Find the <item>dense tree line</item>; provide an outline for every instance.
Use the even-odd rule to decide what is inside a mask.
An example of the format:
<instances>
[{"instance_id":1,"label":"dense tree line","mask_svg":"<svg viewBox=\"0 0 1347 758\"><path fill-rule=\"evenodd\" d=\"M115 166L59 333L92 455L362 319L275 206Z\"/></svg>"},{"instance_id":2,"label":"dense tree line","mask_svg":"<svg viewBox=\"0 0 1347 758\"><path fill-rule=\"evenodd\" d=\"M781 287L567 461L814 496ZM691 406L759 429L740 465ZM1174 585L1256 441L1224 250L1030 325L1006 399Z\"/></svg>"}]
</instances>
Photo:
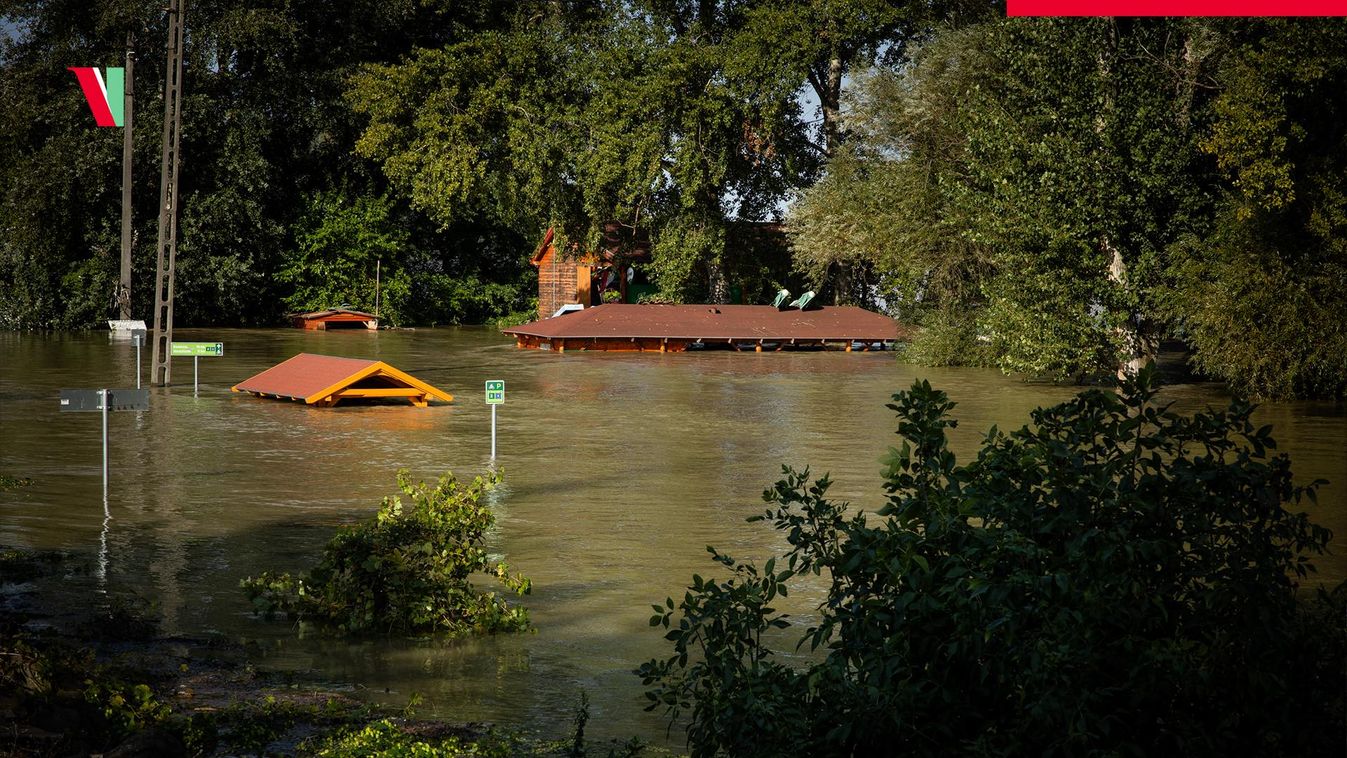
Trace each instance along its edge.
<instances>
[{"instance_id":1,"label":"dense tree line","mask_svg":"<svg viewBox=\"0 0 1347 758\"><path fill-rule=\"evenodd\" d=\"M513 3L455 4L402 0L343 3L340 7L314 1L245 3L205 0L187 3L180 223L176 319L179 324L273 324L285 310L326 305L373 306L375 266L380 260L393 320L418 323L472 321L528 306L527 242L517 229L477 217L436 224L391 190L380 171L352 151L363 123L342 98L351 76L362 64L397 60L417 48L435 47L511 23ZM109 318L119 262L121 129L96 129L67 65L122 66L128 31L136 35L134 312L147 317L152 307L166 26L163 3L138 0L64 3L6 0L0 3L6 38L0 51L0 93L8 104L0 118L0 324L7 328L80 328Z\"/></svg>"},{"instance_id":2,"label":"dense tree line","mask_svg":"<svg viewBox=\"0 0 1347 758\"><path fill-rule=\"evenodd\" d=\"M1163 338L1181 338L1193 348L1197 367L1242 389L1269 396L1342 394L1347 382L1347 207L1342 200L1347 161L1347 29L1338 21L1122 20L995 21L939 30L900 69L869 72L845 124L852 138L823 181L803 194L792 215L802 263L820 268L846 263L869 270L898 316L927 326L914 351L927 363L996 365L1005 370L1074 379L1109 373L1122 361L1143 362Z\"/></svg>"},{"instance_id":3,"label":"dense tree line","mask_svg":"<svg viewBox=\"0 0 1347 758\"><path fill-rule=\"evenodd\" d=\"M343 303L371 307L375 266L387 280L387 315L400 324L476 320L527 308L532 282L527 256L548 225L570 242L595 244L604 224L613 220L655 237L654 272L670 298L724 298L729 282L755 277L758 290L772 286L752 255L735 256L725 242L734 219L768 219L788 194L812 183L837 140L843 78L853 67L894 59L920 24L889 2L780 0L755 3L394 1L330 5L324 3L188 3L177 323L274 323L285 310ZM0 322L9 328L68 328L95 325L110 313L117 268L120 130L95 130L67 65L120 65L127 32L138 36L134 297L138 314L147 312L152 289L165 20L162 5L141 0L63 4L7 0L0 5L4 26L2 94L12 105L1 118L4 235L0 242ZM819 123L796 96L808 86L823 106Z\"/></svg>"},{"instance_id":4,"label":"dense tree line","mask_svg":"<svg viewBox=\"0 0 1347 758\"><path fill-rule=\"evenodd\" d=\"M1006 371L1082 381L1143 363L1164 339L1183 339L1203 372L1264 396L1335 395L1347 389L1347 217L1342 192L1347 146L1347 28L1324 20L1006 20L996 5L968 0L902 4L878 0L457 2L434 0L327 4L205 1L189 4L178 323L274 323L283 311L343 303L372 308L376 266L386 282L385 314L397 324L475 321L528 308L533 273L526 256L548 226L567 244L594 246L610 222L641 230L653 244L651 274L668 300L720 301L736 283L753 298L782 284L782 272L733 239L735 222L773 219L787 206L797 273L827 301L865 303L925 327L909 356L924 363L994 365ZM138 0L64 4L3 0L0 162L0 323L9 328L67 328L94 325L110 313L117 266L120 130L93 128L67 65L118 65L127 32L138 35L135 304L147 313L153 267L164 28L162 5Z\"/></svg>"}]
</instances>

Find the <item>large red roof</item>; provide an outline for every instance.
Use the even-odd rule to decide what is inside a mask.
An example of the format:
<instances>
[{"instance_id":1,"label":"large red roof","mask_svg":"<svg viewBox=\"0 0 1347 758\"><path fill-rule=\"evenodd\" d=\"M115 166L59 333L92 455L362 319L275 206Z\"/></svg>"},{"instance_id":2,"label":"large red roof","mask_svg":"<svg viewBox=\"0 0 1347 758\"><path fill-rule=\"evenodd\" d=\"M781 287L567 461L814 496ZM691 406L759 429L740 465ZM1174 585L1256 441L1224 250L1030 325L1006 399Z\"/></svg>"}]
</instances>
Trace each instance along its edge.
<instances>
[{"instance_id":1,"label":"large red roof","mask_svg":"<svg viewBox=\"0 0 1347 758\"><path fill-rule=\"evenodd\" d=\"M892 318L855 307L828 306L804 311L792 309L778 311L775 307L758 305L666 305L613 303L501 330L506 334L534 336L547 339L596 338L662 338L696 340L748 340L891 341L900 339L899 325Z\"/></svg>"}]
</instances>

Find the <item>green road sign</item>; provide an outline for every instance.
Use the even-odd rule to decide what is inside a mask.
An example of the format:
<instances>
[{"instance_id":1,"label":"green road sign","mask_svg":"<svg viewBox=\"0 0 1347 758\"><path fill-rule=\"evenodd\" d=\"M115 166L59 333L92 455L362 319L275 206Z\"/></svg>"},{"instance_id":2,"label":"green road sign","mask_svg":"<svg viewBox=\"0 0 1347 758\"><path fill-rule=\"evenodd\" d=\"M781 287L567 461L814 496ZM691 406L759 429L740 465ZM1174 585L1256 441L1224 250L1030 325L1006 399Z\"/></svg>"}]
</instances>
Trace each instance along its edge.
<instances>
[{"instance_id":1,"label":"green road sign","mask_svg":"<svg viewBox=\"0 0 1347 758\"><path fill-rule=\"evenodd\" d=\"M489 380L485 382L486 403L490 405L495 405L504 404L505 400L505 382L502 380Z\"/></svg>"},{"instance_id":2,"label":"green road sign","mask_svg":"<svg viewBox=\"0 0 1347 758\"><path fill-rule=\"evenodd\" d=\"M177 357L221 357L223 353L223 344L216 342L175 342L171 343L170 355Z\"/></svg>"}]
</instances>

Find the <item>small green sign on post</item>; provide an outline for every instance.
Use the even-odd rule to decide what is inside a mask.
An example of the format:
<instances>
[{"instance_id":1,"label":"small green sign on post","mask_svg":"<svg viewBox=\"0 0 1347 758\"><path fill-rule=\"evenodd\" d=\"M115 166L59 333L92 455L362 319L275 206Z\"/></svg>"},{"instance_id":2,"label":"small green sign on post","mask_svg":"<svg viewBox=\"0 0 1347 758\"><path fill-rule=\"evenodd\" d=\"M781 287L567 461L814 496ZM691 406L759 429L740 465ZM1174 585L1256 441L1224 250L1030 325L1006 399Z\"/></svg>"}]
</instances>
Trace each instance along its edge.
<instances>
[{"instance_id":1,"label":"small green sign on post","mask_svg":"<svg viewBox=\"0 0 1347 758\"><path fill-rule=\"evenodd\" d=\"M223 357L223 343L215 342L175 342L170 343L170 356L179 357L194 357L194 396L198 394L199 364L199 357Z\"/></svg>"},{"instance_id":2,"label":"small green sign on post","mask_svg":"<svg viewBox=\"0 0 1347 758\"><path fill-rule=\"evenodd\" d=\"M491 439L491 460L494 461L496 457L496 407L505 403L505 380L486 380L485 388L486 403L491 406L492 414Z\"/></svg>"},{"instance_id":3,"label":"small green sign on post","mask_svg":"<svg viewBox=\"0 0 1347 758\"><path fill-rule=\"evenodd\" d=\"M490 405L495 405L504 404L505 390L505 384L503 380L489 380L485 382L486 403Z\"/></svg>"}]
</instances>

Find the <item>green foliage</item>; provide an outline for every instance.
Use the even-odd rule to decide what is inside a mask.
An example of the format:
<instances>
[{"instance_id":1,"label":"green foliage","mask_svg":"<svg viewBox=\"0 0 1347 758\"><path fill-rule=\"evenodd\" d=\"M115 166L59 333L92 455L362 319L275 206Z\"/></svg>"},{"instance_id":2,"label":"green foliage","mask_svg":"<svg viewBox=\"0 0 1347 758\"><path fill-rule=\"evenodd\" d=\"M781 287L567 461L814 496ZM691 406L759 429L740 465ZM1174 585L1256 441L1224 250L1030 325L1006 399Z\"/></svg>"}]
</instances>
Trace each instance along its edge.
<instances>
[{"instance_id":1,"label":"green foliage","mask_svg":"<svg viewBox=\"0 0 1347 758\"><path fill-rule=\"evenodd\" d=\"M371 175L373 167L355 154L358 115L342 104L349 77L362 64L394 61L417 47L434 46L504 24L501 4L469 8L410 0L353 0L335 14L329 4L312 0L257 5L224 0L201 0L187 10L191 41L186 47L176 324L274 325L295 291L279 271L295 268L293 258L326 250L339 260L348 252L332 247L351 237L348 213L329 217L313 209L343 195L370 200L386 197L386 188ZM133 315L146 317L153 302L163 80L164 3L141 0L111 0L94 9L23 0L1 3L0 58L5 66L0 91L8 104L0 120L0 218L0 324L6 328L84 328L111 316L119 258L122 130L95 128L67 65L121 66L128 32L137 36L139 61L135 69ZM372 230L375 235L403 236L403 259L393 263L409 276L400 321L411 323L478 321L521 307L530 274L519 232L502 227L439 229L414 210L397 205L396 224ZM425 273L462 285L459 301L441 305L436 300L448 287ZM306 286L324 287L302 268L291 272ZM342 261L320 257L313 269Z\"/></svg>"},{"instance_id":2,"label":"green foliage","mask_svg":"<svg viewBox=\"0 0 1347 758\"><path fill-rule=\"evenodd\" d=\"M1247 392L1270 396L1340 396L1347 392L1347 335L1341 330L1347 311L1347 197L1342 189L1347 172L1347 97L1346 32L1336 25L1269 22L1238 26L1233 35L1238 43L1220 70L1225 89L1213 103L1216 118L1202 146L1229 181L1210 233L1182 238L1170 250L1163 313L1196 349L1195 362L1201 370Z\"/></svg>"},{"instance_id":3,"label":"green foliage","mask_svg":"<svg viewBox=\"0 0 1347 758\"><path fill-rule=\"evenodd\" d=\"M939 309L933 309L923 315L920 331L902 349L902 359L925 366L995 366L995 355L987 340L979 340L977 315L978 311L974 310L970 313Z\"/></svg>"},{"instance_id":4,"label":"green foliage","mask_svg":"<svg viewBox=\"0 0 1347 758\"><path fill-rule=\"evenodd\" d=\"M570 241L593 250L607 221L616 220L651 234L654 272L664 295L683 302L725 297L730 276L759 290L754 264L726 246L726 219L760 220L770 216L787 193L812 181L822 155L839 139L837 113L842 77L852 66L899 55L913 20L893 3L785 1L683 5L655 2L598 5L531 2L521 4L502 25L435 48L421 49L396 64L366 65L350 82L348 101L368 122L356 149L381 164L385 175L422 211L443 225L478 217L517 228L556 228L563 250ZM816 89L823 104L821 125L800 107L798 93L805 87Z\"/></svg>"},{"instance_id":5,"label":"green foliage","mask_svg":"<svg viewBox=\"0 0 1347 758\"><path fill-rule=\"evenodd\" d=\"M1338 26L1281 20L1121 19L1027 21L973 16L940 30L914 50L910 66L862 75L847 117L847 148L833 155L824 178L801 195L789 212L797 265L817 277L824 271L874 268L874 282L895 317L923 327L935 343L958 342L972 317L996 364L1005 371L1076 380L1112 375L1121 362L1135 364L1153 355L1160 337L1189 340L1198 368L1256 396L1337 395L1347 390L1339 324L1347 313L1347 292L1340 285L1347 262L1344 204L1343 54L1347 40ZM944 363L951 351L917 349L911 353Z\"/></svg>"},{"instance_id":6,"label":"green foliage","mask_svg":"<svg viewBox=\"0 0 1347 758\"><path fill-rule=\"evenodd\" d=\"M31 485L33 480L29 478L16 476L5 474L0 474L0 491L9 490Z\"/></svg>"},{"instance_id":7,"label":"green foliage","mask_svg":"<svg viewBox=\"0 0 1347 758\"><path fill-rule=\"evenodd\" d=\"M688 717L694 755L869 754L968 755L1089 754L1307 754L1332 749L1343 728L1344 590L1298 598L1297 585L1313 571L1309 556L1324 551L1330 533L1292 510L1323 482L1297 487L1268 427L1254 427L1248 403L1185 417L1158 403L1149 369L1114 392L1089 391L1064 404L1032 412L1033 425L1010 433L990 430L975 461L959 466L946 441L954 402L924 381L893 397L903 444L885 457L886 502L872 517L827 498L831 481L792 470L763 496L771 506L759 517L782 532L791 550L759 568L712 551L731 579L694 579L682 602L658 606L650 624L666 628L674 653L639 668L653 708ZM822 577L828 592L799 644L823 657L805 668L780 662L765 638L792 623L770 605L799 573Z\"/></svg>"},{"instance_id":8,"label":"green foliage","mask_svg":"<svg viewBox=\"0 0 1347 758\"><path fill-rule=\"evenodd\" d=\"M509 573L507 564L490 562L483 543L496 518L482 497L496 481L495 475L464 486L448 473L433 486L412 482L406 470L398 472L398 485L408 502L397 496L385 497L374 520L342 528L326 547L319 565L305 575L265 573L242 581L241 586L258 611L271 616L277 612L347 633L490 633L525 630L529 625L526 609L510 605L497 593L477 591L469 579L475 573L492 573L511 593L522 596L530 591L529 579Z\"/></svg>"},{"instance_id":9,"label":"green foliage","mask_svg":"<svg viewBox=\"0 0 1347 758\"><path fill-rule=\"evenodd\" d=\"M497 328L507 328L533 322L538 316L537 297L531 298L531 306L523 310L516 311L497 317L493 322Z\"/></svg>"},{"instance_id":10,"label":"green foliage","mask_svg":"<svg viewBox=\"0 0 1347 758\"><path fill-rule=\"evenodd\" d=\"M110 727L118 734L127 735L163 721L170 713L169 707L155 699L153 691L146 684L127 685L90 679L85 682L84 696L87 702L99 708Z\"/></svg>"},{"instance_id":11,"label":"green foliage","mask_svg":"<svg viewBox=\"0 0 1347 758\"><path fill-rule=\"evenodd\" d=\"M15 731L12 748L25 753L25 746L38 750L68 754L98 752L114 746L131 734L164 723L171 712L147 684L135 680L141 672L123 672L97 662L91 650L71 646L49 633L35 633L12 628L9 618L0 623L0 692L5 693L7 709L15 724L45 725L60 734L59 742L30 741L31 736Z\"/></svg>"},{"instance_id":12,"label":"green foliage","mask_svg":"<svg viewBox=\"0 0 1347 758\"><path fill-rule=\"evenodd\" d=\"M342 192L329 192L316 195L297 232L297 248L277 273L278 280L293 289L284 304L292 311L308 311L344 305L373 313L376 303L376 267L381 269L382 276L392 279L404 248L408 244L406 231L397 227L392 217L392 202L386 197L363 196L352 199ZM395 323L404 320L394 301L387 310L388 319ZM377 266L382 261L387 261L387 267Z\"/></svg>"},{"instance_id":13,"label":"green foliage","mask_svg":"<svg viewBox=\"0 0 1347 758\"><path fill-rule=\"evenodd\" d=\"M372 755L389 756L396 758L457 758L465 756L481 756L485 758L508 758L515 754L509 741L489 738L474 741L452 736L440 738L425 738L404 731L387 718L364 726L349 729L325 739L304 753L319 758L355 758Z\"/></svg>"}]
</instances>

